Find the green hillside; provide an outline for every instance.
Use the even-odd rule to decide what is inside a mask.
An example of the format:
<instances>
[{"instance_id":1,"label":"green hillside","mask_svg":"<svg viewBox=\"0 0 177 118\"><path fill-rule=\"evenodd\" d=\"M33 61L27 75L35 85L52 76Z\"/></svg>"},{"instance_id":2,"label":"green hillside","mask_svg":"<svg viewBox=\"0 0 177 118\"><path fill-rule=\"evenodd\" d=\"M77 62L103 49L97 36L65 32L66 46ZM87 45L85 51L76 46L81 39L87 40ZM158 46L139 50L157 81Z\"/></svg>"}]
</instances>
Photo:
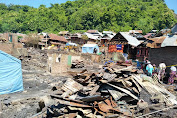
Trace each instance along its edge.
<instances>
[{"instance_id":1,"label":"green hillside","mask_svg":"<svg viewBox=\"0 0 177 118\"><path fill-rule=\"evenodd\" d=\"M69 1L65 3L61 4L51 4L51 7L47 8L43 5L38 8L33 8L28 6L16 5L11 5L7 6L3 4L0 4L0 32L20 32L24 33L33 32L51 32L56 33L62 30L70 30L68 31L80 30L97 29L100 31L107 30L111 30L116 32L121 31L127 31L133 29L143 29L144 33L148 32L152 29L160 29L164 28L169 27L176 23L174 12L167 7L163 0L77 0L75 1Z\"/></svg>"}]
</instances>

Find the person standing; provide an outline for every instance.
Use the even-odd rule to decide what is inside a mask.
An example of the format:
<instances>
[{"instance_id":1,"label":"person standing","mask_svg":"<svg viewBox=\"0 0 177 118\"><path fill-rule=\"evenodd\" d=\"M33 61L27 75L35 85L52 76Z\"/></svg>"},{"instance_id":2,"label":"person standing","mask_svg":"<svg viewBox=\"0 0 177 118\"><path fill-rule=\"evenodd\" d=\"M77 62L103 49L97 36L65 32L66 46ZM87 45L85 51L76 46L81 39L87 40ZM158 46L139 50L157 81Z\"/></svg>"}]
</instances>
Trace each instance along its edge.
<instances>
[{"instance_id":1,"label":"person standing","mask_svg":"<svg viewBox=\"0 0 177 118\"><path fill-rule=\"evenodd\" d=\"M62 61L61 60L61 54L59 54L58 57L58 62Z\"/></svg>"},{"instance_id":2,"label":"person standing","mask_svg":"<svg viewBox=\"0 0 177 118\"><path fill-rule=\"evenodd\" d=\"M164 76L165 78L165 73L166 67L165 63L160 63L158 69L158 76L159 80L162 80L163 81Z\"/></svg>"},{"instance_id":3,"label":"person standing","mask_svg":"<svg viewBox=\"0 0 177 118\"><path fill-rule=\"evenodd\" d=\"M102 52L102 53L105 57L105 49L103 47Z\"/></svg>"},{"instance_id":4,"label":"person standing","mask_svg":"<svg viewBox=\"0 0 177 118\"><path fill-rule=\"evenodd\" d=\"M95 48L94 47L93 53L97 54L95 53L97 53L97 49Z\"/></svg>"},{"instance_id":5,"label":"person standing","mask_svg":"<svg viewBox=\"0 0 177 118\"><path fill-rule=\"evenodd\" d=\"M148 76L152 76L153 68L153 67L150 62L149 60L147 63L148 65L146 67L147 74Z\"/></svg>"},{"instance_id":6,"label":"person standing","mask_svg":"<svg viewBox=\"0 0 177 118\"><path fill-rule=\"evenodd\" d=\"M141 69L141 65L138 59L136 59L137 65L137 69L141 70L139 69Z\"/></svg>"},{"instance_id":7,"label":"person standing","mask_svg":"<svg viewBox=\"0 0 177 118\"><path fill-rule=\"evenodd\" d=\"M60 45L58 45L58 51L60 51Z\"/></svg>"},{"instance_id":8,"label":"person standing","mask_svg":"<svg viewBox=\"0 0 177 118\"><path fill-rule=\"evenodd\" d=\"M148 61L149 62L147 57L144 57L143 70L144 73L148 72L146 70L146 66L148 65Z\"/></svg>"},{"instance_id":9,"label":"person standing","mask_svg":"<svg viewBox=\"0 0 177 118\"><path fill-rule=\"evenodd\" d=\"M158 70L155 64L153 64L153 73L157 73Z\"/></svg>"},{"instance_id":10,"label":"person standing","mask_svg":"<svg viewBox=\"0 0 177 118\"><path fill-rule=\"evenodd\" d=\"M169 79L168 80L168 84L170 84L170 85L174 83L174 78L177 77L176 71L176 67L173 66L169 69L171 70Z\"/></svg>"}]
</instances>

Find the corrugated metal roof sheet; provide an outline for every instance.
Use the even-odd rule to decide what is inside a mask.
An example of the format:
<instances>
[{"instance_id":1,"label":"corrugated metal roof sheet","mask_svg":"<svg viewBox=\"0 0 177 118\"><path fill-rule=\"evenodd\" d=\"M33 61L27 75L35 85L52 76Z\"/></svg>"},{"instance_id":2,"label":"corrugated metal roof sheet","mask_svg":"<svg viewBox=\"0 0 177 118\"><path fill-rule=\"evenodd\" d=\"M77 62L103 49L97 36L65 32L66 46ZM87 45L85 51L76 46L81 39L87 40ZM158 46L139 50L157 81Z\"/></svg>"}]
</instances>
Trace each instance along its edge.
<instances>
[{"instance_id":1,"label":"corrugated metal roof sheet","mask_svg":"<svg viewBox=\"0 0 177 118\"><path fill-rule=\"evenodd\" d=\"M102 38L103 39L106 34L109 38L110 41L116 34L114 32L110 31L103 31Z\"/></svg>"},{"instance_id":2,"label":"corrugated metal roof sheet","mask_svg":"<svg viewBox=\"0 0 177 118\"><path fill-rule=\"evenodd\" d=\"M113 34L113 32L111 31L103 31L103 33L108 34Z\"/></svg>"},{"instance_id":3,"label":"corrugated metal roof sheet","mask_svg":"<svg viewBox=\"0 0 177 118\"><path fill-rule=\"evenodd\" d=\"M177 35L168 35L163 42L161 46L161 47L172 46L177 46Z\"/></svg>"},{"instance_id":4,"label":"corrugated metal roof sheet","mask_svg":"<svg viewBox=\"0 0 177 118\"><path fill-rule=\"evenodd\" d=\"M98 30L88 30L87 33L98 33Z\"/></svg>"},{"instance_id":5,"label":"corrugated metal roof sheet","mask_svg":"<svg viewBox=\"0 0 177 118\"><path fill-rule=\"evenodd\" d=\"M150 38L148 39L154 41L154 43L161 43L165 40L166 36L164 36L160 37Z\"/></svg>"},{"instance_id":6,"label":"corrugated metal roof sheet","mask_svg":"<svg viewBox=\"0 0 177 118\"><path fill-rule=\"evenodd\" d=\"M133 46L137 46L136 47L140 44L140 40L139 42L138 39L130 35L129 36L129 32L120 32L120 34L129 42L127 43Z\"/></svg>"},{"instance_id":7,"label":"corrugated metal roof sheet","mask_svg":"<svg viewBox=\"0 0 177 118\"><path fill-rule=\"evenodd\" d=\"M39 42L38 41L38 45L45 45L45 43Z\"/></svg>"},{"instance_id":8,"label":"corrugated metal roof sheet","mask_svg":"<svg viewBox=\"0 0 177 118\"><path fill-rule=\"evenodd\" d=\"M147 43L147 45L145 46L152 48L161 48L161 44L165 39L167 37L165 36L161 37L151 38L148 39L153 41L153 43ZM159 44L160 44L160 45L156 45Z\"/></svg>"},{"instance_id":9,"label":"corrugated metal roof sheet","mask_svg":"<svg viewBox=\"0 0 177 118\"><path fill-rule=\"evenodd\" d=\"M100 36L98 33L98 35L94 35L86 32L85 35L87 35L87 37L91 39L98 40Z\"/></svg>"},{"instance_id":10,"label":"corrugated metal roof sheet","mask_svg":"<svg viewBox=\"0 0 177 118\"><path fill-rule=\"evenodd\" d=\"M55 40L61 41L64 42L69 42L64 38L66 37L55 35L57 34L49 34L50 39Z\"/></svg>"},{"instance_id":11,"label":"corrugated metal roof sheet","mask_svg":"<svg viewBox=\"0 0 177 118\"><path fill-rule=\"evenodd\" d=\"M97 44L85 44L81 47L93 47L97 46Z\"/></svg>"},{"instance_id":12,"label":"corrugated metal roof sheet","mask_svg":"<svg viewBox=\"0 0 177 118\"><path fill-rule=\"evenodd\" d=\"M155 35L155 33L146 33L148 34L144 35L144 38L149 38L151 36Z\"/></svg>"},{"instance_id":13,"label":"corrugated metal roof sheet","mask_svg":"<svg viewBox=\"0 0 177 118\"><path fill-rule=\"evenodd\" d=\"M71 37L82 38L82 34L78 33L76 33L70 36Z\"/></svg>"},{"instance_id":14,"label":"corrugated metal roof sheet","mask_svg":"<svg viewBox=\"0 0 177 118\"><path fill-rule=\"evenodd\" d=\"M53 41L49 42L54 45L61 45L61 43L55 42L51 42Z\"/></svg>"},{"instance_id":15,"label":"corrugated metal roof sheet","mask_svg":"<svg viewBox=\"0 0 177 118\"><path fill-rule=\"evenodd\" d=\"M171 29L173 34L177 33L177 22L174 27Z\"/></svg>"},{"instance_id":16,"label":"corrugated metal roof sheet","mask_svg":"<svg viewBox=\"0 0 177 118\"><path fill-rule=\"evenodd\" d=\"M129 30L129 33L142 33L142 30Z\"/></svg>"},{"instance_id":17,"label":"corrugated metal roof sheet","mask_svg":"<svg viewBox=\"0 0 177 118\"><path fill-rule=\"evenodd\" d=\"M112 39L115 35L106 34Z\"/></svg>"},{"instance_id":18,"label":"corrugated metal roof sheet","mask_svg":"<svg viewBox=\"0 0 177 118\"><path fill-rule=\"evenodd\" d=\"M59 34L68 34L70 32L68 31L60 31Z\"/></svg>"}]
</instances>

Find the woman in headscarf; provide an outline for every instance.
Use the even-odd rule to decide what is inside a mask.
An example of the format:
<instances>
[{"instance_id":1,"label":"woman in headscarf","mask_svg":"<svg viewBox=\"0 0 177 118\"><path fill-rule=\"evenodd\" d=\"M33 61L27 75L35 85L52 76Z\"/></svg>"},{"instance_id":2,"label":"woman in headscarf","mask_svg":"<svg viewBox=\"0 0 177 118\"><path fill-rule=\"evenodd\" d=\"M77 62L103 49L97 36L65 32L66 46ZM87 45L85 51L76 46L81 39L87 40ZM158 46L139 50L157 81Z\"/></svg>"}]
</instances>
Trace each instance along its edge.
<instances>
[{"instance_id":1,"label":"woman in headscarf","mask_svg":"<svg viewBox=\"0 0 177 118\"><path fill-rule=\"evenodd\" d=\"M173 84L174 82L174 78L177 77L176 72L176 67L172 66L170 69L171 71L170 76L168 80L168 84Z\"/></svg>"},{"instance_id":2,"label":"woman in headscarf","mask_svg":"<svg viewBox=\"0 0 177 118\"><path fill-rule=\"evenodd\" d=\"M152 66L150 61L147 62L148 65L146 67L147 74L148 76L152 76L153 68L153 66Z\"/></svg>"},{"instance_id":3,"label":"woman in headscarf","mask_svg":"<svg viewBox=\"0 0 177 118\"><path fill-rule=\"evenodd\" d=\"M159 80L162 80L162 82L165 75L166 66L165 63L160 63L158 69L158 76Z\"/></svg>"}]
</instances>

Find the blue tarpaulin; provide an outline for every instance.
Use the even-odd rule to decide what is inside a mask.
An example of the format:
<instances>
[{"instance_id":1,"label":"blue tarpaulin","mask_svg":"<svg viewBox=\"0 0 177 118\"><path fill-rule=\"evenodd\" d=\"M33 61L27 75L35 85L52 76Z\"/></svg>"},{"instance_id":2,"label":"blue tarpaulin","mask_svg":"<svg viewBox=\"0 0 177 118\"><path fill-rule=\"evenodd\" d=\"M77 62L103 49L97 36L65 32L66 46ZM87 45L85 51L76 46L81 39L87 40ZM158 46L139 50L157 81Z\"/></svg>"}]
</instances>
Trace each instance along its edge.
<instances>
[{"instance_id":1,"label":"blue tarpaulin","mask_svg":"<svg viewBox=\"0 0 177 118\"><path fill-rule=\"evenodd\" d=\"M106 65L108 63L114 63L114 61L110 60L108 61L106 61L104 65Z\"/></svg>"},{"instance_id":2,"label":"blue tarpaulin","mask_svg":"<svg viewBox=\"0 0 177 118\"><path fill-rule=\"evenodd\" d=\"M23 83L22 74L21 61L18 59L0 50L0 94L5 94L12 93L16 92L23 91Z\"/></svg>"},{"instance_id":3,"label":"blue tarpaulin","mask_svg":"<svg viewBox=\"0 0 177 118\"><path fill-rule=\"evenodd\" d=\"M122 50L122 44L117 44L116 46L117 50Z\"/></svg>"},{"instance_id":4,"label":"blue tarpaulin","mask_svg":"<svg viewBox=\"0 0 177 118\"><path fill-rule=\"evenodd\" d=\"M77 44L75 43L68 43L70 42L66 43L66 46L77 46Z\"/></svg>"},{"instance_id":5,"label":"blue tarpaulin","mask_svg":"<svg viewBox=\"0 0 177 118\"><path fill-rule=\"evenodd\" d=\"M98 54L99 52L99 48L97 44L86 44L82 46L82 53L93 53L95 48L97 51Z\"/></svg>"}]
</instances>

